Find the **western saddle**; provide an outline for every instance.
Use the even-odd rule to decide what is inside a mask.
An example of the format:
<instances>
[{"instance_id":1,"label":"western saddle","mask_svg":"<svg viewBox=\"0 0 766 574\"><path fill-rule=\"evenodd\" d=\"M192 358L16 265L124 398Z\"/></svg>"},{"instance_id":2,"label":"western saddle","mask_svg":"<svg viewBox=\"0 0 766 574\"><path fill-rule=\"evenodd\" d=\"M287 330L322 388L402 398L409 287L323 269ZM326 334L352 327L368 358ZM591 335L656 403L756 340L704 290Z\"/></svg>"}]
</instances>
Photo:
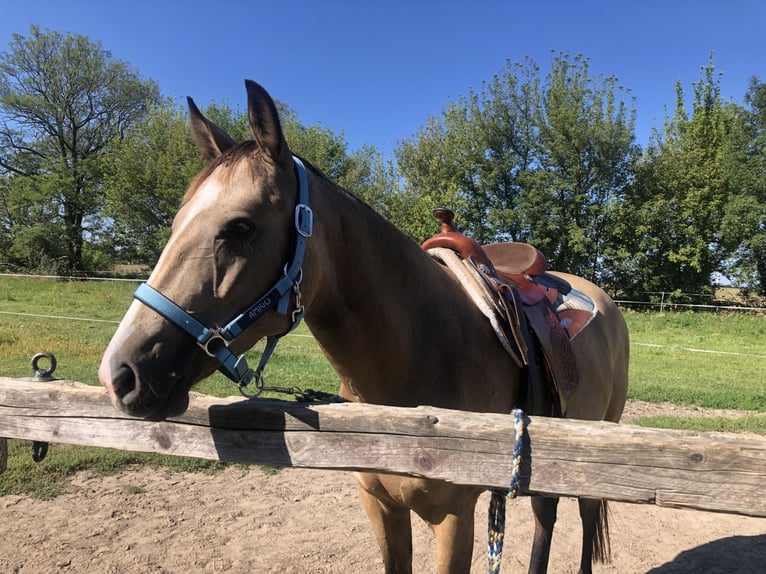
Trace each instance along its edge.
<instances>
[{"instance_id":1,"label":"western saddle","mask_svg":"<svg viewBox=\"0 0 766 574\"><path fill-rule=\"evenodd\" d=\"M544 254L532 245L520 242L498 243L480 246L476 241L457 232L452 225L454 214L448 209L438 208L433 213L441 222L441 232L422 243L422 248L435 256L438 251L445 248L456 253L460 260L478 275L499 312L504 333L497 335L515 343L515 359L520 358L527 375L528 385L522 406L528 413L550 416L562 416L566 414L567 398L577 386L579 377L571 340L586 327L598 311L592 299L580 291L575 289L564 279L548 272L548 263Z\"/></svg>"}]
</instances>

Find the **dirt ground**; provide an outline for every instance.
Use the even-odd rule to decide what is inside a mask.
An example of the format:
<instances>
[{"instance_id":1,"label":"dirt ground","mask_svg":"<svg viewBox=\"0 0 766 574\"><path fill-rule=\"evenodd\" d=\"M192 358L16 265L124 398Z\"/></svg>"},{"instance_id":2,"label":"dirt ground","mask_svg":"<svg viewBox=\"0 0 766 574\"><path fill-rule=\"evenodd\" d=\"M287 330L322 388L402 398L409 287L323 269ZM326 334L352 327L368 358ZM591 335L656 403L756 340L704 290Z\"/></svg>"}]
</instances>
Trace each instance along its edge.
<instances>
[{"instance_id":1,"label":"dirt ground","mask_svg":"<svg viewBox=\"0 0 766 574\"><path fill-rule=\"evenodd\" d=\"M176 573L322 573L383 572L379 553L358 500L354 478L350 473L285 468L274 475L259 470L230 467L218 474L187 474L142 468L103 478L83 472L74 478L69 492L49 502L21 496L0 497L0 573L84 573L113 574ZM612 564L595 566L596 573L708 574L721 573L766 573L766 519L638 505L611 503ZM502 572L526 572L532 536L532 521L528 498L509 502ZM549 569L550 573L577 572L580 531L576 500L561 500ZM429 530L415 519L414 572L435 573L433 540ZM489 496L483 495L477 508L475 548L472 572L486 572L486 513ZM623 420L639 414L655 414L658 407L634 402ZM703 414L698 409L674 414Z\"/></svg>"}]
</instances>

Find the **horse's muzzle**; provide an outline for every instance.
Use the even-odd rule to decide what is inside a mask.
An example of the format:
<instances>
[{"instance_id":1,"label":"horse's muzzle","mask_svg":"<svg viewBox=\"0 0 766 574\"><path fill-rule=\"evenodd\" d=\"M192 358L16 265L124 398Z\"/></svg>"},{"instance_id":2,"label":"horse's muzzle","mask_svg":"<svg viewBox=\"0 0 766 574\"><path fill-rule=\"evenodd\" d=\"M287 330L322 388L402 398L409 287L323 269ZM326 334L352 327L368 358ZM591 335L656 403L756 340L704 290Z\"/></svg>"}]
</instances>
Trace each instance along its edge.
<instances>
[{"instance_id":1,"label":"horse's muzzle","mask_svg":"<svg viewBox=\"0 0 766 574\"><path fill-rule=\"evenodd\" d=\"M143 381L136 373L132 367L126 364L121 364L114 369L104 368L99 369L99 375L102 383L108 390L113 404L123 412L131 416L153 420L163 420L169 417L182 414L188 406L188 394L191 384L180 377L172 373L163 381Z\"/></svg>"}]
</instances>

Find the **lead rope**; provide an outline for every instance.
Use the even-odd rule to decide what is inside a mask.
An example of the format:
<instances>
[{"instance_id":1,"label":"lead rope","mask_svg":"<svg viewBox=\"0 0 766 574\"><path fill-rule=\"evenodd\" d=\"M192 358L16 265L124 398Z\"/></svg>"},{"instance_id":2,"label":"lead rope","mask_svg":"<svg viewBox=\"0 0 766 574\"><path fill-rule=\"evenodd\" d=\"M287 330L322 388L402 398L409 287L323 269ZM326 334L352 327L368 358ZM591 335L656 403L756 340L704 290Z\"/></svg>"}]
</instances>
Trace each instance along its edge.
<instances>
[{"instance_id":1,"label":"lead rope","mask_svg":"<svg viewBox=\"0 0 766 574\"><path fill-rule=\"evenodd\" d=\"M515 437L513 457L513 467L510 485L507 493L497 490L492 491L488 514L488 574L499 574L502 556L505 525L506 498L515 499L520 489L523 442L527 420L522 409L513 409Z\"/></svg>"}]
</instances>

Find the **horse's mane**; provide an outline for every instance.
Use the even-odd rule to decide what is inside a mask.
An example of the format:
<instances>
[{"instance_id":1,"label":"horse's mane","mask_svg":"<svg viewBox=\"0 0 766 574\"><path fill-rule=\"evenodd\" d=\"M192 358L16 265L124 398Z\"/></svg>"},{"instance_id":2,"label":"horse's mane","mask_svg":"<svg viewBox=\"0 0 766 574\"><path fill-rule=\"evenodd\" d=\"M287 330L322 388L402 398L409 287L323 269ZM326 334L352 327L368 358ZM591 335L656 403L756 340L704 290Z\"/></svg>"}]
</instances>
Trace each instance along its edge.
<instances>
[{"instance_id":1,"label":"horse's mane","mask_svg":"<svg viewBox=\"0 0 766 574\"><path fill-rule=\"evenodd\" d=\"M195 178L192 182L182 198L181 206L188 202L194 195L204 181L221 166L232 168L244 160L249 160L252 165L252 160L262 152L259 146L254 140L247 140L231 148L209 162ZM373 213L377 214L374 209L352 192L333 182L318 168L303 157L296 154L306 167L318 177L322 179L343 195L350 199L355 203ZM234 173L233 168L227 171Z\"/></svg>"}]
</instances>

